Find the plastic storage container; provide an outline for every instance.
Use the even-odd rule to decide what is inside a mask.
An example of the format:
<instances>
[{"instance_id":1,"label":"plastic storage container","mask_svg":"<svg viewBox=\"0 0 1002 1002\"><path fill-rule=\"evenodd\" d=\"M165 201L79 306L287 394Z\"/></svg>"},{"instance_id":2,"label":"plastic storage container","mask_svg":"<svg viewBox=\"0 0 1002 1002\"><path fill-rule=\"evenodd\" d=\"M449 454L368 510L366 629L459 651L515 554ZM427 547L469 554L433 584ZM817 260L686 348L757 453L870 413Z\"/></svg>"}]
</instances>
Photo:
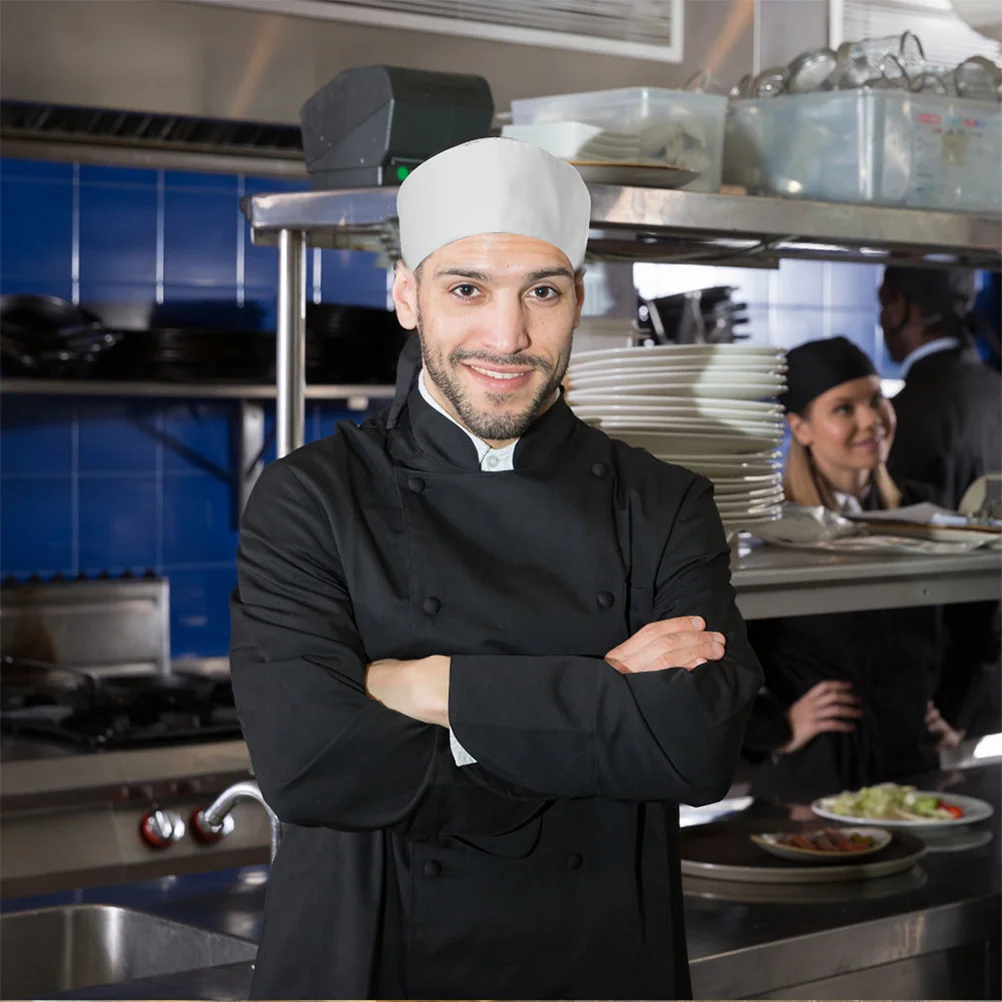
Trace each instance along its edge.
<instances>
[{"instance_id":1,"label":"plastic storage container","mask_svg":"<svg viewBox=\"0 0 1002 1002\"><path fill-rule=\"evenodd\" d=\"M512 126L504 128L504 133L536 143L558 156L574 161L675 166L700 173L686 187L693 190L718 191L721 183L724 131L727 102L723 96L658 88L642 87L518 100L512 101Z\"/></svg>"},{"instance_id":2,"label":"plastic storage container","mask_svg":"<svg viewBox=\"0 0 1002 1002\"><path fill-rule=\"evenodd\" d=\"M999 211L1002 206L1002 104L921 93L851 90L731 102L727 120L724 181L745 186L749 191L825 201L862 202L968 211Z\"/></svg>"}]
</instances>

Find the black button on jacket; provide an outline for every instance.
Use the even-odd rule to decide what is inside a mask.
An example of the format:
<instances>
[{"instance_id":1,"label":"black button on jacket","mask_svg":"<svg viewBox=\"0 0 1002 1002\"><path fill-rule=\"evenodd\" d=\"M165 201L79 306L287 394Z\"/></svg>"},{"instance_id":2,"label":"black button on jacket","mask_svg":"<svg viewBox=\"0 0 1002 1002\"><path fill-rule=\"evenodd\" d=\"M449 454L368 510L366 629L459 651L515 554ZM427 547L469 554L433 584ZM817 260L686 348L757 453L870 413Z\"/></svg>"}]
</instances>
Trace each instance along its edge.
<instances>
[{"instance_id":1,"label":"black button on jacket","mask_svg":"<svg viewBox=\"0 0 1002 1002\"><path fill-rule=\"evenodd\" d=\"M300 450L266 468L244 513L232 610L232 677L240 717L263 794L287 826L271 878L253 994L271 998L665 998L688 995L678 843L677 803L705 804L725 795L761 674L734 603L725 537L706 481L587 428L560 399L518 442L511 472L482 473L469 437L423 401L415 384L420 359L412 342L401 357L397 397L390 411ZM457 738L478 764L457 767L445 729L413 721L366 698L364 666L377 658L410 658L451 655L450 721ZM699 668L623 676L603 661L604 654L649 621L698 614L729 640L725 659Z\"/></svg>"}]
</instances>

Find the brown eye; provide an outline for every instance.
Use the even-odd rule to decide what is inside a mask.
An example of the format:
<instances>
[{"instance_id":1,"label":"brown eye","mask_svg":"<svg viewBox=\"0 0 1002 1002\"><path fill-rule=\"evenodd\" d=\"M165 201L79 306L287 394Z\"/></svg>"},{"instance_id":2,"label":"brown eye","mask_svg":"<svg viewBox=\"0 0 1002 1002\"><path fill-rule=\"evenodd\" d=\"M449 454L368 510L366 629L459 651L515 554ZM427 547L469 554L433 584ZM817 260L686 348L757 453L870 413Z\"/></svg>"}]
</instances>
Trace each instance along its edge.
<instances>
[{"instance_id":1,"label":"brown eye","mask_svg":"<svg viewBox=\"0 0 1002 1002\"><path fill-rule=\"evenodd\" d=\"M558 297L558 293L553 287L541 286L532 290L533 297L540 301L550 301Z\"/></svg>"},{"instance_id":2,"label":"brown eye","mask_svg":"<svg viewBox=\"0 0 1002 1002\"><path fill-rule=\"evenodd\" d=\"M476 287L471 284L465 283L455 287L453 291L458 294L462 298L470 298L477 293Z\"/></svg>"}]
</instances>

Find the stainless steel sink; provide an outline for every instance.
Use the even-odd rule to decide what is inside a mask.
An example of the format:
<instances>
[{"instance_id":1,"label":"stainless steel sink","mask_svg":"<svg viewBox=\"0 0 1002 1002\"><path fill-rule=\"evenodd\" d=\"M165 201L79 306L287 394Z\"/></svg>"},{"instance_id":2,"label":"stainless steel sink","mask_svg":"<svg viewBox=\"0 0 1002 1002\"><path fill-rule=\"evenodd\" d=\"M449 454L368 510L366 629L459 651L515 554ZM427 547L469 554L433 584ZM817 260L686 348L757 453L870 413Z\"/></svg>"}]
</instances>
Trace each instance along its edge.
<instances>
[{"instance_id":1,"label":"stainless steel sink","mask_svg":"<svg viewBox=\"0 0 1002 1002\"><path fill-rule=\"evenodd\" d=\"M218 965L253 960L258 946L250 941L127 908L103 905L76 905L4 914L0 917L0 999L35 998L76 989Z\"/></svg>"}]
</instances>

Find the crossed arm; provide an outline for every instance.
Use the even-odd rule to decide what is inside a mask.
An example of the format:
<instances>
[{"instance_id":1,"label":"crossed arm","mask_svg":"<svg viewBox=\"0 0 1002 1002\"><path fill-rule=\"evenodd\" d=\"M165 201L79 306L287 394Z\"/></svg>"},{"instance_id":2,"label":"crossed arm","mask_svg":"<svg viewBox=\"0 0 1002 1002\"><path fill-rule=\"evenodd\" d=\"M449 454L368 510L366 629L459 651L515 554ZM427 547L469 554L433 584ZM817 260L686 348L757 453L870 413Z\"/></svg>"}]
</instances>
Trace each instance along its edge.
<instances>
[{"instance_id":1,"label":"crossed arm","mask_svg":"<svg viewBox=\"0 0 1002 1002\"><path fill-rule=\"evenodd\" d=\"M652 624L603 658L569 656L456 655L400 665L370 665L357 629L323 499L287 465L268 466L245 512L238 560L239 584L233 600L231 668L237 706L259 783L270 804L284 821L352 830L495 832L510 829L513 816L533 803L563 796L706 803L725 795L748 713L762 677L735 607L728 577L729 555L708 489L685 499L658 575L654 606L658 621L694 615L716 631ZM460 768L453 761L446 724L479 764ZM391 707L405 688L415 716ZM664 657L680 667L664 669Z\"/></svg>"}]
</instances>

